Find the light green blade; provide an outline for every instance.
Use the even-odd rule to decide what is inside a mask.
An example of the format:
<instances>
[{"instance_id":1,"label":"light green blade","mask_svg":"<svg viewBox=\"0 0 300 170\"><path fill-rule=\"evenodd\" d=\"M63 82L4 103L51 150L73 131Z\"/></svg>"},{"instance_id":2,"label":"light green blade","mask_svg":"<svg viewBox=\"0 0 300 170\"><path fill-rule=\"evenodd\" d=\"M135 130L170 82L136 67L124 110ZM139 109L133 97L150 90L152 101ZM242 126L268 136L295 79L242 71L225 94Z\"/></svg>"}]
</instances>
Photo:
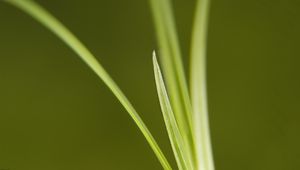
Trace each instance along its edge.
<instances>
[{"instance_id":1,"label":"light green blade","mask_svg":"<svg viewBox=\"0 0 300 170\"><path fill-rule=\"evenodd\" d=\"M38 21L47 28L55 34L70 47L73 51L77 53L81 58L103 81L117 98L127 111L135 122L143 134L159 160L162 165L164 169L168 170L172 169L164 155L155 140L146 126L136 111L123 93L109 75L99 63L95 57L91 53L69 30L54 17L43 8L37 4L33 1L29 0L3 0L17 7Z\"/></svg>"},{"instance_id":2,"label":"light green blade","mask_svg":"<svg viewBox=\"0 0 300 170\"><path fill-rule=\"evenodd\" d=\"M157 37L159 45L159 51L161 56L162 69L164 74L166 78L166 84L169 94L171 103L179 129L182 134L184 142L190 147L189 151L192 156L194 164L196 165L194 148L193 119L192 109L187 86L182 60L174 19L170 0L150 0L151 7L154 20L156 28Z\"/></svg>"},{"instance_id":3,"label":"light green blade","mask_svg":"<svg viewBox=\"0 0 300 170\"><path fill-rule=\"evenodd\" d=\"M153 52L153 61L155 78L158 95L162 112L169 137L171 144L175 157L179 170L193 170L193 165L192 165L190 156L188 152L187 148L184 143L177 124L171 105L169 99L164 83L162 75L157 61L155 52Z\"/></svg>"},{"instance_id":4,"label":"light green blade","mask_svg":"<svg viewBox=\"0 0 300 170\"><path fill-rule=\"evenodd\" d=\"M194 121L196 141L196 145L198 165L198 169L203 170L214 170L214 166L211 146L209 126L208 111L207 107L206 80L206 45L207 29L209 5L209 0L198 0L196 9L196 13L194 22L192 38L191 61L190 79L191 91L191 96L194 115Z\"/></svg>"}]
</instances>

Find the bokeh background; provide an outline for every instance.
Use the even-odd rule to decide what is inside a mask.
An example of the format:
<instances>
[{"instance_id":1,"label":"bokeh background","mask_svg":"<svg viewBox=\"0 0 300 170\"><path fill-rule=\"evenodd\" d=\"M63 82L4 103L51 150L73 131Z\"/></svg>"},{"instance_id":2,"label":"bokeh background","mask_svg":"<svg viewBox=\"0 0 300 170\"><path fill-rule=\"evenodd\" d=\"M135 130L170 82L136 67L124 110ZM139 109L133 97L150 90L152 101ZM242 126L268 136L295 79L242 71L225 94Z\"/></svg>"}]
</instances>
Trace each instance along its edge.
<instances>
[{"instance_id":1,"label":"bokeh background","mask_svg":"<svg viewBox=\"0 0 300 170\"><path fill-rule=\"evenodd\" d=\"M24 13L1 1L0 6L0 163L0 169L21 170L149 170L162 169L143 136L120 104L102 82L72 51L50 32ZM216 170L300 170L300 87L300 21L300 0L213 0L211 9L208 44L208 92L211 128ZM157 48L157 44L148 2L144 0L89 0L85 1L37 0L77 35L95 55L124 91L137 109L170 160L175 165L159 106L155 88L151 57L152 50ZM191 29L195 0L174 0L176 19L186 67L188 66Z\"/></svg>"}]
</instances>

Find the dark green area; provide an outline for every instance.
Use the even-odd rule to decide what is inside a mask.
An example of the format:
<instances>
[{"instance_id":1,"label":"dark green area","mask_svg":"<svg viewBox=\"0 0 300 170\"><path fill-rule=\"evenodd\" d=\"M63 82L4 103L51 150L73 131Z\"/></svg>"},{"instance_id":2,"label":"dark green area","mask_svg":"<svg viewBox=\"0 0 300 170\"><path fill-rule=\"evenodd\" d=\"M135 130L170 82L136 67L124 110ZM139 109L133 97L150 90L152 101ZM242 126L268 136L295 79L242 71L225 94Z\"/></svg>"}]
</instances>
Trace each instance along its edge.
<instances>
[{"instance_id":1,"label":"dark green area","mask_svg":"<svg viewBox=\"0 0 300 170\"><path fill-rule=\"evenodd\" d=\"M162 169L152 151L134 123L116 99L93 72L66 46L50 32L25 14L1 1L0 9L0 169L21 170L142 170ZM229 0L225 1L215 0L212 3L209 31L208 50L208 92L212 137L216 166L216 170L300 170L300 135L300 47L300 4L298 0L255 0L251 1ZM80 1L40 0L39 2L61 21L86 44L116 81L135 106L173 164L172 155L158 102L155 87L151 56L152 50L156 48L155 36L148 2L139 0L113 1L106 0L96 1ZM194 5L194 0L175 0L176 18L185 62L188 66L190 34Z\"/></svg>"}]
</instances>

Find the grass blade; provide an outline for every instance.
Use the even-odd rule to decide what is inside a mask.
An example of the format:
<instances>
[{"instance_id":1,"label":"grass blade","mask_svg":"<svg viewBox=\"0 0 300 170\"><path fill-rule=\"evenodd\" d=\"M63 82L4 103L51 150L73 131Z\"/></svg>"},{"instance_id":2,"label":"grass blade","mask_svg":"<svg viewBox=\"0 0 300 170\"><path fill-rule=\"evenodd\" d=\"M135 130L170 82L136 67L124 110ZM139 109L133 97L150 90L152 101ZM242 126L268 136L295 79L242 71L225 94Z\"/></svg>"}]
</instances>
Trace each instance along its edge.
<instances>
[{"instance_id":1,"label":"grass blade","mask_svg":"<svg viewBox=\"0 0 300 170\"><path fill-rule=\"evenodd\" d=\"M156 28L157 38L159 43L162 67L166 80L167 90L168 88L171 103L179 129L182 134L184 142L190 147L189 151L192 156L194 162L196 165L195 159L194 146L193 123L193 117L191 105L185 76L182 61L180 49L178 41L174 19L170 0L150 0L151 7L154 20Z\"/></svg>"},{"instance_id":2,"label":"grass blade","mask_svg":"<svg viewBox=\"0 0 300 170\"><path fill-rule=\"evenodd\" d=\"M191 170L193 169L193 165L191 163L191 158L189 158L189 155L187 151L187 148L184 143L178 127L177 122L174 115L169 99L164 83L162 75L157 61L155 52L153 52L153 61L155 78L157 90L161 108L168 133L171 144L175 157L179 170Z\"/></svg>"},{"instance_id":3,"label":"grass blade","mask_svg":"<svg viewBox=\"0 0 300 170\"><path fill-rule=\"evenodd\" d=\"M212 151L210 137L209 124L207 104L206 75L206 45L207 29L209 5L209 0L198 0L196 8L196 12L193 29L192 39L191 58L190 82L191 88L191 97L194 115L194 121L196 141L197 158L199 163L198 165L198 169L203 170L214 170L214 167Z\"/></svg>"},{"instance_id":4,"label":"grass blade","mask_svg":"<svg viewBox=\"0 0 300 170\"><path fill-rule=\"evenodd\" d=\"M50 30L55 34L71 48L74 52L78 54L83 61L89 66L108 87L117 98L127 111L135 122L143 134L156 155L165 170L172 170L168 162L155 140L146 126L134 108L120 89L105 70L100 64L97 60L87 48L62 24L54 17L43 8L37 4L33 1L29 0L3 0L17 7L38 21L43 25Z\"/></svg>"}]
</instances>

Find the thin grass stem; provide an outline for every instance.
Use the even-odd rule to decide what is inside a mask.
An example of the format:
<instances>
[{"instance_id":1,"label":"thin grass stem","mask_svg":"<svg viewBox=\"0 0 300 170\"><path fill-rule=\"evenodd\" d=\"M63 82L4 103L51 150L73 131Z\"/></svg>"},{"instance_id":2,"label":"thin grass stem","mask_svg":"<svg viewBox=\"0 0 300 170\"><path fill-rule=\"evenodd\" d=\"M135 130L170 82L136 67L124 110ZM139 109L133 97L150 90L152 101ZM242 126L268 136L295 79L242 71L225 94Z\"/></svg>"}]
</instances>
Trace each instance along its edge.
<instances>
[{"instance_id":1,"label":"thin grass stem","mask_svg":"<svg viewBox=\"0 0 300 170\"><path fill-rule=\"evenodd\" d=\"M117 85L93 55L73 34L61 23L53 16L49 13L42 7L33 1L31 0L3 0L9 3L23 11L28 14L47 28L55 34L67 45L77 54L78 54L83 61L90 67L107 86L117 98L123 106L127 111L137 125L145 137L161 164L165 170L170 170L172 169L170 165L155 140L137 112L129 101Z\"/></svg>"},{"instance_id":2,"label":"thin grass stem","mask_svg":"<svg viewBox=\"0 0 300 170\"><path fill-rule=\"evenodd\" d=\"M192 158L192 162L196 165L195 156L193 126L193 117L191 104L185 75L183 66L181 53L178 39L176 31L176 27L173 15L172 6L170 0L150 0L150 3L156 29L158 43L159 45L159 51L161 62L162 70L165 76L166 84L171 103L175 116L180 131L184 141L188 147L187 149Z\"/></svg>"},{"instance_id":3,"label":"thin grass stem","mask_svg":"<svg viewBox=\"0 0 300 170\"><path fill-rule=\"evenodd\" d=\"M166 89L161 71L159 65L157 61L155 52L153 52L153 61L155 78L157 90L158 95L165 123L169 137L174 154L179 170L193 170L194 168L190 155L187 151L187 147L184 142L174 115L172 107L170 103L168 94Z\"/></svg>"},{"instance_id":4,"label":"thin grass stem","mask_svg":"<svg viewBox=\"0 0 300 170\"><path fill-rule=\"evenodd\" d=\"M208 23L209 3L210 0L198 0L197 4L192 36L191 58L190 79L191 93L191 97L194 115L194 124L196 140L196 145L198 164L198 170L214 170L214 167L212 151L210 136L209 123L207 103L206 75L206 60L207 38L207 27Z\"/></svg>"}]
</instances>

